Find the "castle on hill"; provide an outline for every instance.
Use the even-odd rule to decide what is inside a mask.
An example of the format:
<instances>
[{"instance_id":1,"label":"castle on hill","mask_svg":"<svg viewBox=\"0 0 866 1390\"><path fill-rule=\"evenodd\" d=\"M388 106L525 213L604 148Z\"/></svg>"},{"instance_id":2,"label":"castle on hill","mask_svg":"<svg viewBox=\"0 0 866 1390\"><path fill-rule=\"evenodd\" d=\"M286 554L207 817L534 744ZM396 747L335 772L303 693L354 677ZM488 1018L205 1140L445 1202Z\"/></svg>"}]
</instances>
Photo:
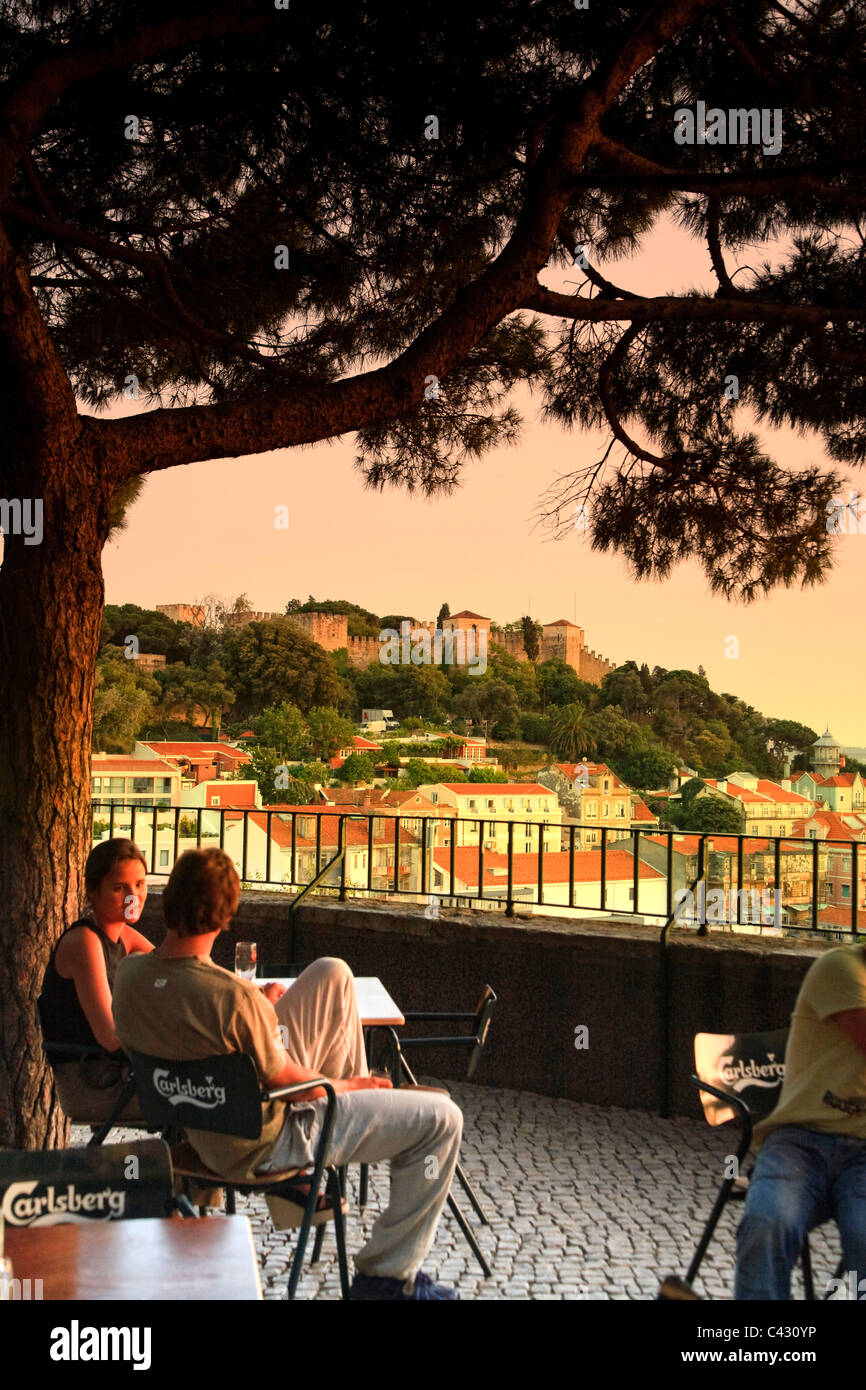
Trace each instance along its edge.
<instances>
[{"instance_id":1,"label":"castle on hill","mask_svg":"<svg viewBox=\"0 0 866 1390\"><path fill-rule=\"evenodd\" d=\"M538 661L559 659L571 667L580 679L599 686L604 675L615 670L615 664L585 646L583 629L563 618L542 626ZM350 665L365 666L378 662L381 644L377 637L353 637L348 635L347 615L307 612L288 615L289 620L304 630L309 637L328 652L346 648ZM467 610L443 619L442 628L476 634L474 650L478 650L478 636L483 632L487 634L487 648L494 644L503 648L520 663L528 660L524 647L522 630L490 633L491 620ZM414 623L414 630L426 630L432 635L437 625L435 621Z\"/></svg>"}]
</instances>

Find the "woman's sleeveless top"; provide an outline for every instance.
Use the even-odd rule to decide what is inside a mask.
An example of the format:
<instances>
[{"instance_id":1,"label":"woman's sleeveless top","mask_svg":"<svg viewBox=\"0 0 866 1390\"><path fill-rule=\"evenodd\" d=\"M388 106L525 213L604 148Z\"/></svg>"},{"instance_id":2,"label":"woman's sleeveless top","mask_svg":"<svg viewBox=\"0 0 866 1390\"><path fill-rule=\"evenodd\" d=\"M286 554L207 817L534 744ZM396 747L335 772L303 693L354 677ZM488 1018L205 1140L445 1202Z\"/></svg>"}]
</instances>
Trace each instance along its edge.
<instances>
[{"instance_id":1,"label":"woman's sleeveless top","mask_svg":"<svg viewBox=\"0 0 866 1390\"><path fill-rule=\"evenodd\" d=\"M43 1033L44 1042L76 1044L101 1050L79 1001L75 981L59 976L55 961L58 942L51 954L44 978L38 1004ZM61 936L78 927L85 927L95 932L102 946L109 985L112 993L117 967L127 954L122 941L114 942L89 919L83 918L72 924ZM53 1065L78 1060L82 1054L71 1052L54 1052L46 1046L48 1059ZM119 1053L103 1055L123 1056Z\"/></svg>"}]
</instances>

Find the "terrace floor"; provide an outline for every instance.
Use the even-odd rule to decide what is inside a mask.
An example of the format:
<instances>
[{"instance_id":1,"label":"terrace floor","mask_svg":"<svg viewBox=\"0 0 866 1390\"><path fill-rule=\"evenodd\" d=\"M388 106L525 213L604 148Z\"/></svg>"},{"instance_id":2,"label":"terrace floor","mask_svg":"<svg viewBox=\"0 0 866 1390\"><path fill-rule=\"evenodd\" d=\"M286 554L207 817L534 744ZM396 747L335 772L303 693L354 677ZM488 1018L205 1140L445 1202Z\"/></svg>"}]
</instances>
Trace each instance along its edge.
<instances>
[{"instance_id":1,"label":"terrace floor","mask_svg":"<svg viewBox=\"0 0 866 1390\"><path fill-rule=\"evenodd\" d=\"M464 1113L463 1164L489 1214L490 1226L475 1226L478 1241L493 1269L492 1279L485 1280L447 1208L424 1268L433 1276L459 1289L461 1299L536 1299L645 1300L655 1298L660 1276L670 1272L684 1274L724 1171L730 1136L699 1121L681 1118L662 1120L651 1113L593 1106L516 1091L450 1083L449 1088ZM284 1297L295 1233L274 1231L263 1198L238 1199L237 1210L250 1216L266 1299ZM696 1284L703 1297L715 1300L732 1297L734 1232L741 1208L737 1203L725 1212ZM370 1170L369 1204L364 1215L356 1208L357 1168L350 1170L350 1206L346 1230L350 1256L363 1242L388 1196L387 1164ZM297 1297L339 1299L340 1293L333 1230L329 1224L319 1265L304 1270ZM839 1259L839 1240L832 1223L811 1236L815 1290L821 1297ZM803 1298L802 1280L796 1271L792 1297ZM87 1131L74 1132L73 1143L86 1141ZM455 1188L464 1211L470 1210L459 1188Z\"/></svg>"}]
</instances>

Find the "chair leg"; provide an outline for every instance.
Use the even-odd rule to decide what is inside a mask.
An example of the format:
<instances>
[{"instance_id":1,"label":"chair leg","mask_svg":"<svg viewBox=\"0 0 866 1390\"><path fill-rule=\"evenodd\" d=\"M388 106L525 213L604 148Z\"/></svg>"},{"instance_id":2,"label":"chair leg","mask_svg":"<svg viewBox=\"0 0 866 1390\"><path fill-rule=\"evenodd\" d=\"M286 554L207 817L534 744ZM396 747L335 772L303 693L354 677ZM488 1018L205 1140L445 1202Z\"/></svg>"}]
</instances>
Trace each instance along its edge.
<instances>
[{"instance_id":1,"label":"chair leg","mask_svg":"<svg viewBox=\"0 0 866 1390\"><path fill-rule=\"evenodd\" d=\"M310 1267L314 1266L318 1261L320 1257L325 1233L325 1225L321 1224L316 1230L313 1249L310 1261Z\"/></svg>"},{"instance_id":2,"label":"chair leg","mask_svg":"<svg viewBox=\"0 0 866 1390\"><path fill-rule=\"evenodd\" d=\"M458 1163L455 1170L455 1174L469 1200L481 1223L485 1225L489 1225L489 1221L481 1206L473 1188L460 1163Z\"/></svg>"},{"instance_id":3,"label":"chair leg","mask_svg":"<svg viewBox=\"0 0 866 1390\"><path fill-rule=\"evenodd\" d=\"M335 1239L336 1239L342 1296L345 1301L350 1299L350 1289L345 1237L345 1225L341 1197L342 1196L339 1175L332 1171L329 1175L327 1189L335 1205Z\"/></svg>"},{"instance_id":4,"label":"chair leg","mask_svg":"<svg viewBox=\"0 0 866 1390\"><path fill-rule=\"evenodd\" d=\"M312 1218L318 1202L321 1180L321 1169L319 1169L318 1180L315 1169L311 1177L309 1194L303 1219L300 1227L289 1279L286 1296L289 1301L294 1300L303 1265L309 1233L312 1228ZM342 1210L338 1201L335 1220L339 1219Z\"/></svg>"},{"instance_id":5,"label":"chair leg","mask_svg":"<svg viewBox=\"0 0 866 1390\"><path fill-rule=\"evenodd\" d=\"M235 1188L231 1185L226 1185L226 1215L236 1215Z\"/></svg>"},{"instance_id":6,"label":"chair leg","mask_svg":"<svg viewBox=\"0 0 866 1390\"><path fill-rule=\"evenodd\" d=\"M449 1208L454 1216L466 1240L477 1260L485 1277L489 1278L491 1274L491 1269L478 1245L473 1233L453 1196L449 1193L447 1201Z\"/></svg>"},{"instance_id":7,"label":"chair leg","mask_svg":"<svg viewBox=\"0 0 866 1390\"><path fill-rule=\"evenodd\" d=\"M368 1188L369 1164L361 1164L360 1168L358 1204L360 1209L364 1209L368 1202Z\"/></svg>"},{"instance_id":8,"label":"chair leg","mask_svg":"<svg viewBox=\"0 0 866 1390\"><path fill-rule=\"evenodd\" d=\"M806 1301L815 1301L815 1295L811 1259L811 1252L807 1235L804 1239L801 1255L801 1259L804 1287L804 1294Z\"/></svg>"},{"instance_id":9,"label":"chair leg","mask_svg":"<svg viewBox=\"0 0 866 1390\"><path fill-rule=\"evenodd\" d=\"M734 1178L726 1178L721 1186L700 1240L685 1277L688 1284L692 1284L696 1276L724 1208L729 1199L734 1182Z\"/></svg>"}]
</instances>

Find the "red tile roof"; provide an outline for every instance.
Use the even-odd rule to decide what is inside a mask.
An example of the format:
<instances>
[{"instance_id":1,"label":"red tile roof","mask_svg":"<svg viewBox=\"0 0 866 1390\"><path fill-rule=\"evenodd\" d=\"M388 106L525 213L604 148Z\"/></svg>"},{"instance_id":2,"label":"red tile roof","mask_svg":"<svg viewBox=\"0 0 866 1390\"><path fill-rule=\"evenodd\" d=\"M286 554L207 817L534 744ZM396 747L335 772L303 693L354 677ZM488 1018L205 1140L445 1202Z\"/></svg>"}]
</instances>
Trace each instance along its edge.
<instances>
[{"instance_id":1,"label":"red tile roof","mask_svg":"<svg viewBox=\"0 0 866 1390\"><path fill-rule=\"evenodd\" d=\"M700 836L696 834L677 834L674 839L674 852L690 855L697 855L699 851ZM737 839L712 833L707 836L707 840L712 839L714 852L737 854ZM765 853L771 851L771 841L766 838L754 838L743 840L744 854L755 853ZM667 836L642 835L642 842L647 840L667 846ZM802 852L802 850L793 847L787 850L782 842L782 853Z\"/></svg>"},{"instance_id":2,"label":"red tile roof","mask_svg":"<svg viewBox=\"0 0 866 1390\"><path fill-rule=\"evenodd\" d=\"M475 847L457 847L454 851L455 879L470 886L478 882L479 850ZM569 854L565 852L547 852L543 856L543 882L549 886L569 883ZM601 882L601 854L596 851L576 851L574 855L574 882ZM507 884L508 855L495 851L484 851L484 886ZM607 854L606 880L633 881L633 856L626 851L609 850ZM538 855L530 853L514 853L513 858L513 885L538 883ZM433 861L450 876L451 848L433 848ZM659 879L664 874L640 860L639 879Z\"/></svg>"},{"instance_id":3,"label":"red tile roof","mask_svg":"<svg viewBox=\"0 0 866 1390\"><path fill-rule=\"evenodd\" d=\"M158 742L146 741L145 746L166 757L183 757L192 760L210 760L214 754L219 754L239 762L250 762L250 755L246 752L218 742Z\"/></svg>"},{"instance_id":4,"label":"red tile roof","mask_svg":"<svg viewBox=\"0 0 866 1390\"><path fill-rule=\"evenodd\" d=\"M158 759L142 759L119 755L105 755L93 754L91 762L91 771L94 776L114 772L136 773L141 776L159 774L178 776L180 771L175 764Z\"/></svg>"},{"instance_id":5,"label":"red tile roof","mask_svg":"<svg viewBox=\"0 0 866 1390\"><path fill-rule=\"evenodd\" d=\"M819 910L819 922L826 926L837 926L851 930L852 912L851 905L845 906L831 906ZM858 932L866 932L866 910L861 906L858 910Z\"/></svg>"},{"instance_id":6,"label":"red tile roof","mask_svg":"<svg viewBox=\"0 0 866 1390\"><path fill-rule=\"evenodd\" d=\"M633 798L632 805L632 819L639 821L649 821L657 825L658 817L653 815L641 797Z\"/></svg>"},{"instance_id":7,"label":"red tile roof","mask_svg":"<svg viewBox=\"0 0 866 1390\"><path fill-rule=\"evenodd\" d=\"M765 779L758 779L755 789L743 787L727 779L725 789L728 794L745 803L778 804L812 804L811 799L793 791L787 791L782 787ZM718 779L704 779L707 786L719 790Z\"/></svg>"},{"instance_id":8,"label":"red tile roof","mask_svg":"<svg viewBox=\"0 0 866 1390\"><path fill-rule=\"evenodd\" d=\"M808 835L808 827L816 823L826 830L826 839L832 840L836 839L850 841L863 839L864 827L856 824L852 826L850 821L857 821L859 817L827 811L817 811L811 815L796 821L792 826L792 834L805 837Z\"/></svg>"}]
</instances>

